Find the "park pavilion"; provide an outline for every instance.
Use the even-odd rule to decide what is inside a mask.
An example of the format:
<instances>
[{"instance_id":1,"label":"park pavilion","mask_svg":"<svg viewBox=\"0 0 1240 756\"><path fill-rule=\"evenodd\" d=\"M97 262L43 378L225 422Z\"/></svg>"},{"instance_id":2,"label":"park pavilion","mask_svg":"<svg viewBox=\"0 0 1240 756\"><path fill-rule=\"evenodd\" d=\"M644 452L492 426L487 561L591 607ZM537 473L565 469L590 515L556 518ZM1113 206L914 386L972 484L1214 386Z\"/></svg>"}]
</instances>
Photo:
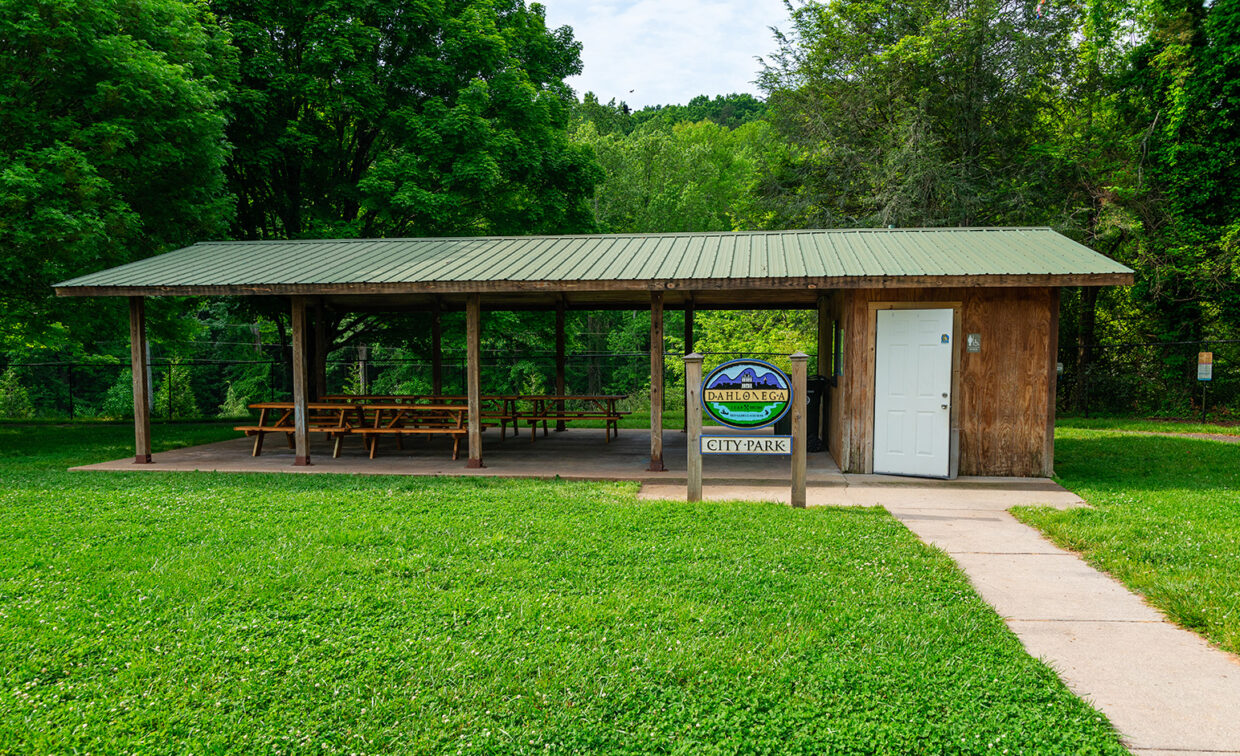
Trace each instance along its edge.
<instances>
[{"instance_id":1,"label":"park pavilion","mask_svg":"<svg viewBox=\"0 0 1240 756\"><path fill-rule=\"evenodd\" d=\"M830 457L842 472L982 476L1050 476L1053 468L1059 289L1132 284L1133 271L1048 228L932 228L669 234L207 242L55 284L58 296L129 297L135 407L136 463L151 461L144 298L164 296L285 297L291 312L293 351L293 462L309 465L311 435L306 408L325 392L323 360L308 360L316 334L308 316L324 308L342 311L465 311L467 324L466 468L484 468L480 340L488 310L547 310L557 312L557 395L563 395L565 310L650 310L651 401L649 451L644 468L663 470L664 310L685 310L685 343L692 346L694 309L807 309L817 311L817 372L831 378L821 422ZM606 455L604 446L582 445L576 455ZM441 365L437 328L432 365ZM557 461L549 460L539 469L555 475Z\"/></svg>"}]
</instances>

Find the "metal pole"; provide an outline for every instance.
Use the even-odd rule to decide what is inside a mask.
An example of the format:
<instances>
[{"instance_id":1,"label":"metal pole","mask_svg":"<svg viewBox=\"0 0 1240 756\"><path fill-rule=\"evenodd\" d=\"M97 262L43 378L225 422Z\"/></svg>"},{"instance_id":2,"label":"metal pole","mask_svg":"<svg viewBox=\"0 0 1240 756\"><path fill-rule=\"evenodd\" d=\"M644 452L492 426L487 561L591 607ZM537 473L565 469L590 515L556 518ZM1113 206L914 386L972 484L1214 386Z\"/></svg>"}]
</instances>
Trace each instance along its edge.
<instances>
[{"instance_id":1,"label":"metal pole","mask_svg":"<svg viewBox=\"0 0 1240 756\"><path fill-rule=\"evenodd\" d=\"M685 390L686 394L685 405L687 441L687 500L691 502L700 501L702 497L702 486L701 431L702 427L701 416L701 375L703 356L695 352L684 356L685 370Z\"/></svg>"}]
</instances>

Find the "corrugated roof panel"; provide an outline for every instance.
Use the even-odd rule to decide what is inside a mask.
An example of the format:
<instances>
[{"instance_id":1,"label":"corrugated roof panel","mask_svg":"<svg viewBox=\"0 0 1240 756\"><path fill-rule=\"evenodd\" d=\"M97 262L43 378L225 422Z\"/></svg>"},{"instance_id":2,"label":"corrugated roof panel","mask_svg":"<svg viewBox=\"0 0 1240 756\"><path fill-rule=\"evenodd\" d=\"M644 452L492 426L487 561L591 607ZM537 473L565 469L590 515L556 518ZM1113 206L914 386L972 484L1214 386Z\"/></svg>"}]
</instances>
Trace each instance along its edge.
<instances>
[{"instance_id":1,"label":"corrugated roof panel","mask_svg":"<svg viewBox=\"0 0 1240 756\"><path fill-rule=\"evenodd\" d=\"M650 280L885 277L926 276L1131 274L1131 270L1047 228L1011 229L892 229L676 234L222 242L204 243L62 282L57 287L96 288L275 286L385 283L567 281Z\"/></svg>"}]
</instances>

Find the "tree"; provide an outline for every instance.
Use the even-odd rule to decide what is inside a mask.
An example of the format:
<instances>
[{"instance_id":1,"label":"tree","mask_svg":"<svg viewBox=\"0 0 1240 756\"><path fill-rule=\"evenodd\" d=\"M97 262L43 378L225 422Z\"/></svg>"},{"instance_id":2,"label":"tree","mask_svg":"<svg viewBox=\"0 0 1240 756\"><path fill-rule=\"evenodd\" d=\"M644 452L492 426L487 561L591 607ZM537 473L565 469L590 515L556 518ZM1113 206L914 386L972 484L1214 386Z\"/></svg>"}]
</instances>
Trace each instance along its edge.
<instances>
[{"instance_id":1,"label":"tree","mask_svg":"<svg viewBox=\"0 0 1240 756\"><path fill-rule=\"evenodd\" d=\"M1144 42L1135 52L1121 107L1123 116L1138 125L1145 180L1144 206L1149 208L1137 260L1141 273L1137 286L1159 337L1181 339L1240 336L1235 325L1240 322L1240 227L1235 208L1240 207L1240 2L1229 0L1208 3L1201 0L1153 1L1146 17L1150 28Z\"/></svg>"},{"instance_id":2,"label":"tree","mask_svg":"<svg viewBox=\"0 0 1240 756\"><path fill-rule=\"evenodd\" d=\"M1035 0L974 0L965 4L943 0L902 0L893 4L871 0L836 0L790 5L790 31L776 35L779 48L760 74L759 84L767 94L772 122L791 147L784 157L766 168L758 186L772 227L967 225L1029 223L1044 219L1046 170L1032 146L1045 142L1044 102L1064 75L1061 52L1074 22L1074 7L1052 4L1039 17Z\"/></svg>"},{"instance_id":3,"label":"tree","mask_svg":"<svg viewBox=\"0 0 1240 756\"><path fill-rule=\"evenodd\" d=\"M587 149L569 142L566 132L572 95L563 78L580 71L579 46L568 27L548 30L542 6L518 0L444 2L437 0L323 0L221 0L213 6L229 22L241 57L241 85L233 103L234 118L228 133L235 148L228 166L230 184L240 199L234 234L243 238L420 236L581 232L594 228L587 199L600 174Z\"/></svg>"},{"instance_id":4,"label":"tree","mask_svg":"<svg viewBox=\"0 0 1240 756\"><path fill-rule=\"evenodd\" d=\"M741 226L748 207L747 195L754 176L756 156L770 139L766 123L756 122L731 130L708 121L668 124L652 120L627 133L600 133L591 121L580 125L574 133L574 139L596 153L607 179L595 191L593 207L600 226L607 231L631 233L710 231L731 231Z\"/></svg>"},{"instance_id":5,"label":"tree","mask_svg":"<svg viewBox=\"0 0 1240 756\"><path fill-rule=\"evenodd\" d=\"M223 184L224 117L220 109L235 69L226 38L205 3L188 0L148 0L139 4L117 0L0 0L0 157L0 290L0 347L25 346L33 342L77 344L115 335L116 305L53 299L49 285L77 274L119 264L223 232L232 207Z\"/></svg>"}]
</instances>

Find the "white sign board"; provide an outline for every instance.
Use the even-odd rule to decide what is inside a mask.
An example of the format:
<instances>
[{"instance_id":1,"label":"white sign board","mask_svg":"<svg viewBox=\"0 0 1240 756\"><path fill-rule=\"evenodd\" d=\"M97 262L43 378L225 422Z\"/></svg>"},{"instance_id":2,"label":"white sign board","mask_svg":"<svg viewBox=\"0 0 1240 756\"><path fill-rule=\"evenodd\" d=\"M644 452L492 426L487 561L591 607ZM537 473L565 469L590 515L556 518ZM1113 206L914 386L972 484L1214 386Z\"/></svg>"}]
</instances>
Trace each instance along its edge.
<instances>
[{"instance_id":1,"label":"white sign board","mask_svg":"<svg viewBox=\"0 0 1240 756\"><path fill-rule=\"evenodd\" d=\"M1212 379L1213 356L1212 352L1199 352L1199 357L1197 377L1199 381L1211 381Z\"/></svg>"},{"instance_id":2,"label":"white sign board","mask_svg":"<svg viewBox=\"0 0 1240 756\"><path fill-rule=\"evenodd\" d=\"M705 455L735 454L790 455L792 451L792 436L701 436L701 453Z\"/></svg>"}]
</instances>

